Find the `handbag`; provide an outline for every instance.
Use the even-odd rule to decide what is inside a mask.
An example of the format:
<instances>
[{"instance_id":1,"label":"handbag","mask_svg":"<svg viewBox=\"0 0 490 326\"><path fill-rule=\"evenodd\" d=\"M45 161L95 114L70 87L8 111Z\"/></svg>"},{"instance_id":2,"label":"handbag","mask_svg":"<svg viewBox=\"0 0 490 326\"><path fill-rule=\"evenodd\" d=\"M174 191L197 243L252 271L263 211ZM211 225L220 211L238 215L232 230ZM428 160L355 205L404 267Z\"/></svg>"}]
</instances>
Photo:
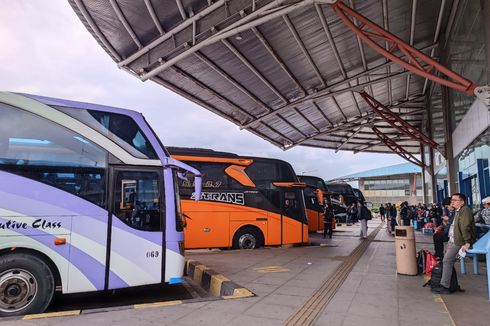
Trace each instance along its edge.
<instances>
[{"instance_id":1,"label":"handbag","mask_svg":"<svg viewBox=\"0 0 490 326\"><path fill-rule=\"evenodd\" d=\"M438 262L436 258L430 251L426 250L424 250L425 256L425 263L426 261L425 269L425 273L427 274L431 274L432 270L437 264Z\"/></svg>"}]
</instances>

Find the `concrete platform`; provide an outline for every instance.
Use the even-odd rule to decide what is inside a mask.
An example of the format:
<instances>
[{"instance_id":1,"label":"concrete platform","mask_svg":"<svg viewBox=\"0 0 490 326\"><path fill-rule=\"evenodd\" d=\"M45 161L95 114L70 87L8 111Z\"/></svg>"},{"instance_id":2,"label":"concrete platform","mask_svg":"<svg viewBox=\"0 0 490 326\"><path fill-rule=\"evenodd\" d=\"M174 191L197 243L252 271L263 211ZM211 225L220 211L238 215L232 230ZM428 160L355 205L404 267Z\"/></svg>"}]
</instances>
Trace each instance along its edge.
<instances>
[{"instance_id":1,"label":"concrete platform","mask_svg":"<svg viewBox=\"0 0 490 326\"><path fill-rule=\"evenodd\" d=\"M333 273L362 241L358 236L359 226L343 227L338 228L332 239L324 239L319 235L312 235L312 240L317 246L285 248L268 248L252 251L207 251L188 252L188 258L197 260L228 277L233 281L253 291L258 296L242 299L209 301L137 310L124 310L35 321L6 321L1 325L54 325L58 324L83 325L152 325L282 325L327 280L334 277ZM467 292L443 296L433 295L428 288L423 288L424 276L403 276L396 273L393 237L382 229L368 247L329 303L321 312L314 325L342 325L401 325L466 325L487 325L490 318L490 305L487 299L486 275L459 275L460 283ZM416 233L419 248L433 249L431 237ZM371 233L379 224L379 219L369 223Z\"/></svg>"}]
</instances>

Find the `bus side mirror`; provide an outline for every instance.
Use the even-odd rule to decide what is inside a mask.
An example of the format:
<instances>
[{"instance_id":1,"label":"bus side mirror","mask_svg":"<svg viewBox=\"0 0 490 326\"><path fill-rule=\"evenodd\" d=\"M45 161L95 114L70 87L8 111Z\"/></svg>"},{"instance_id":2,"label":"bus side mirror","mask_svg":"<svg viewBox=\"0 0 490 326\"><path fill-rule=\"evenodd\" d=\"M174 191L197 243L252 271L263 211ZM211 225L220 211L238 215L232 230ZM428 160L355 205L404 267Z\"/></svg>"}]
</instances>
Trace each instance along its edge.
<instances>
[{"instance_id":1,"label":"bus side mirror","mask_svg":"<svg viewBox=\"0 0 490 326\"><path fill-rule=\"evenodd\" d=\"M316 189L315 191L317 200L320 205L323 205L324 201L324 197L323 193L320 189Z\"/></svg>"},{"instance_id":2,"label":"bus side mirror","mask_svg":"<svg viewBox=\"0 0 490 326\"><path fill-rule=\"evenodd\" d=\"M203 177L196 175L194 180L195 186L195 201L199 201L201 198L202 182L202 178Z\"/></svg>"}]
</instances>

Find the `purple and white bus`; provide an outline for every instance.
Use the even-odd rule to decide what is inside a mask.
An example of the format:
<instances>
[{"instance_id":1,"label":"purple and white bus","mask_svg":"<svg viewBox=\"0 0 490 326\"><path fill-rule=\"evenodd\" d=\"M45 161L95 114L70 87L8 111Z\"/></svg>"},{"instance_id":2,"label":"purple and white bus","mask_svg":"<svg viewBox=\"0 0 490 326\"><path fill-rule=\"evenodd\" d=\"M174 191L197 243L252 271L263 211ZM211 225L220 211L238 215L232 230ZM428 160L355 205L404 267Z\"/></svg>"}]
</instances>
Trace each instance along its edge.
<instances>
[{"instance_id":1,"label":"purple and white bus","mask_svg":"<svg viewBox=\"0 0 490 326\"><path fill-rule=\"evenodd\" d=\"M182 282L184 266L183 224L177 186L177 176L186 171L199 175L199 171L171 157L140 113L111 107L30 95L0 92L0 316L42 312L48 307L56 288L68 293L108 290L165 282L170 284ZM200 193L199 177L195 191Z\"/></svg>"}]
</instances>

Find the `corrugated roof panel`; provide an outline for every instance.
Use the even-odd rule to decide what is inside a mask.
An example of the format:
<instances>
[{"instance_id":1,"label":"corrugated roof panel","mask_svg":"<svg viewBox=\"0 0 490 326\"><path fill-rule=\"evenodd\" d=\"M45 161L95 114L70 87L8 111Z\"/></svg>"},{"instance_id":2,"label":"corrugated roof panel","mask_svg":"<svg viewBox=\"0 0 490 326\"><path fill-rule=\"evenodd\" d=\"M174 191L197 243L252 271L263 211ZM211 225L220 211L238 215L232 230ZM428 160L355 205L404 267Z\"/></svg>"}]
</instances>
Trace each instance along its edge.
<instances>
[{"instance_id":1,"label":"corrugated roof panel","mask_svg":"<svg viewBox=\"0 0 490 326\"><path fill-rule=\"evenodd\" d=\"M242 127L284 148L294 145L316 146L324 148L337 148L342 144L342 149L390 152L389 148L379 143L370 128L364 128L353 136L361 123L372 122L384 133L400 142L411 152L418 152L420 148L412 143L400 141L404 139L400 132L374 116L370 108L357 92L363 90L372 93L376 100L386 105L394 104L394 111L418 128L422 127L421 112L407 115L408 109L397 109L396 103L415 100L422 96L424 78L411 75L407 94L407 72L395 64L385 65L386 59L363 42L359 48L358 38L328 5L319 5L321 16L314 5L301 0L264 0L255 2L255 13L249 0L217 0L212 3L205 0L182 0L184 12L180 12L175 0L150 1L138 0L117 0L123 18L117 16L109 1L85 0L68 0L88 29L111 55L123 67L145 79L150 78ZM383 17L383 2L378 0L343 2L348 5L354 4L358 12L380 25L387 19L390 31L403 40L410 41L412 2L401 0L387 1L388 17ZM420 48L432 44L442 0L417 1L413 39L416 47ZM224 39L218 39L224 31L239 26L241 33L232 32ZM320 18L324 17L333 39L333 48ZM442 27L449 16L450 6L446 5L443 15ZM144 47L151 43L151 48L138 52L138 42ZM336 57L337 53L346 73L344 77ZM131 28L128 32L120 20L126 20ZM154 10L153 17L147 6L149 2ZM254 18L266 5L269 9ZM414 108L425 105L422 100ZM380 46L385 47L384 41L379 41ZM372 69L384 64L382 69ZM131 38L131 29L136 36ZM162 78L166 84L153 75ZM161 36L160 25L164 30ZM360 146L363 141L368 145Z\"/></svg>"}]
</instances>

